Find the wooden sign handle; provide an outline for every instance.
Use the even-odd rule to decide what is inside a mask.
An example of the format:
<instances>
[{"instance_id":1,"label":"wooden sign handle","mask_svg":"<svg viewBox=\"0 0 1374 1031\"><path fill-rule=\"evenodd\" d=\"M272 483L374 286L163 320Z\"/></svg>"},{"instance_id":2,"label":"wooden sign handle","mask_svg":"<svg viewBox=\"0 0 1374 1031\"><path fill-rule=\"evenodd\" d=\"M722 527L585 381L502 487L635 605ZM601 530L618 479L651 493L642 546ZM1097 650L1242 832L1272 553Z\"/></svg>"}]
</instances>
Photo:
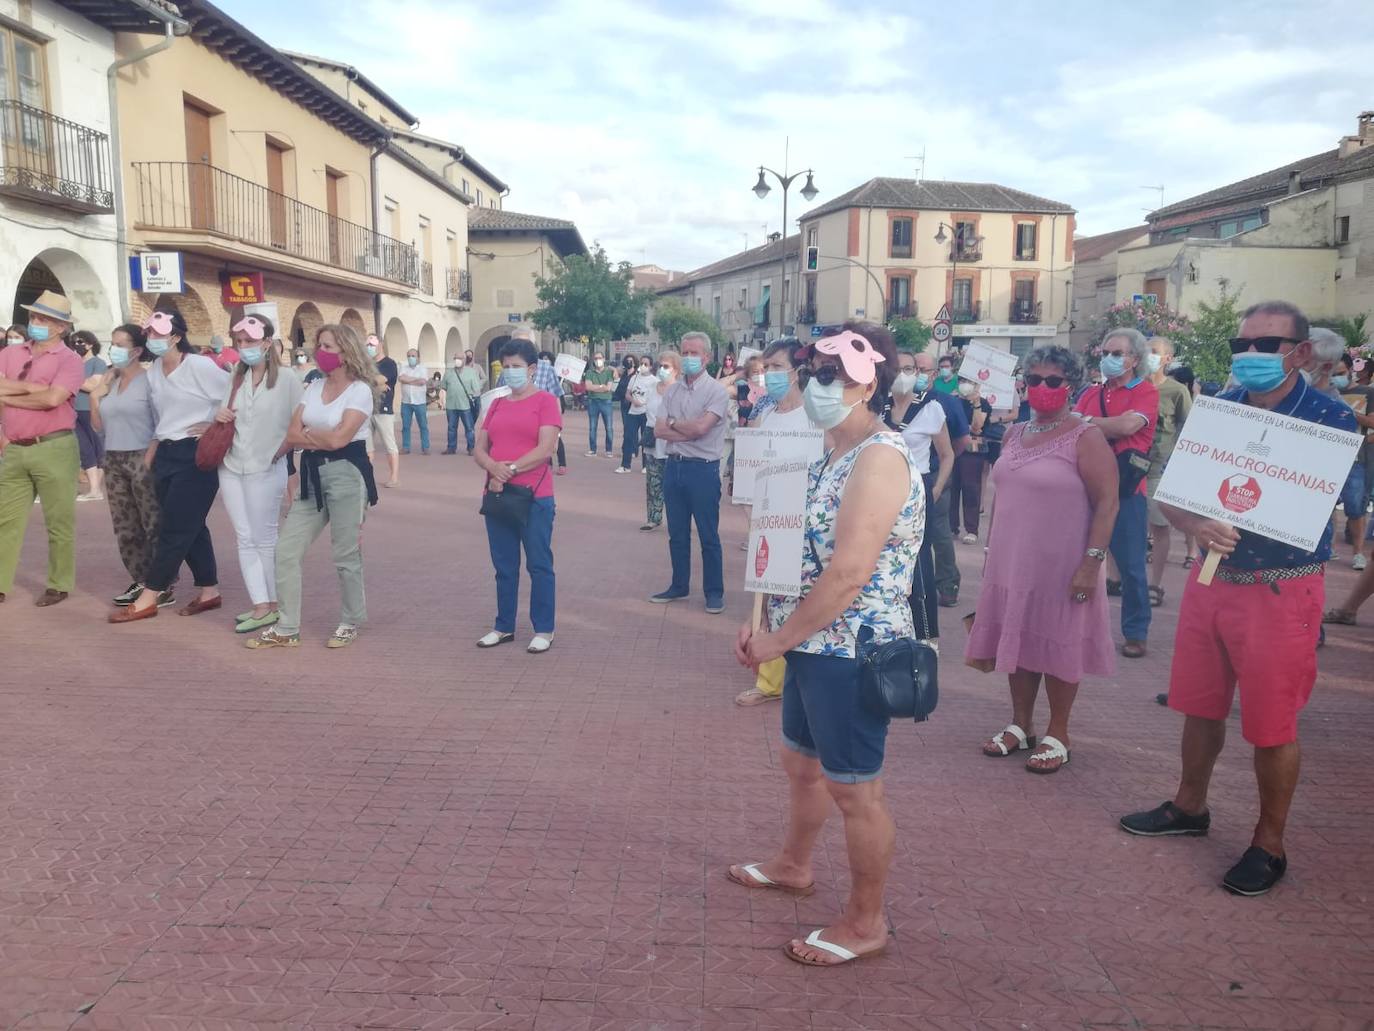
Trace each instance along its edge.
<instances>
[{"instance_id":1,"label":"wooden sign handle","mask_svg":"<svg viewBox=\"0 0 1374 1031\"><path fill-rule=\"evenodd\" d=\"M1211 584L1222 557L1221 552L1210 550L1200 569L1197 582L1204 587Z\"/></svg>"},{"instance_id":2,"label":"wooden sign handle","mask_svg":"<svg viewBox=\"0 0 1374 1031\"><path fill-rule=\"evenodd\" d=\"M760 630L762 623L764 596L761 592L753 594L753 605L751 621L751 625L753 632L757 634Z\"/></svg>"}]
</instances>

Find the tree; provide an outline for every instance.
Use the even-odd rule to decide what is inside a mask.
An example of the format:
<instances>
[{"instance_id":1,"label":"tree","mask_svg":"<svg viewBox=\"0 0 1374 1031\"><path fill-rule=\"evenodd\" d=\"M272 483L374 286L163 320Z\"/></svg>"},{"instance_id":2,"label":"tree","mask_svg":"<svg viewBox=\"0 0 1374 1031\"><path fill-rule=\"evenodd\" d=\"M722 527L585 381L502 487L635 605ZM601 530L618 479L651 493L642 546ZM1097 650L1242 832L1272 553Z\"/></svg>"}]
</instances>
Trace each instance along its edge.
<instances>
[{"instance_id":1,"label":"tree","mask_svg":"<svg viewBox=\"0 0 1374 1031\"><path fill-rule=\"evenodd\" d=\"M1221 279L1215 301L1198 303L1198 315L1189 322L1186 332L1175 341L1178 358L1190 367L1199 380L1225 383L1229 375L1231 358L1229 342L1238 332L1240 320L1239 300L1240 290L1231 291L1227 280Z\"/></svg>"},{"instance_id":2,"label":"tree","mask_svg":"<svg viewBox=\"0 0 1374 1031\"><path fill-rule=\"evenodd\" d=\"M705 332L710 336L715 353L724 342L724 335L713 319L704 312L688 305L677 299L668 298L657 301L653 306L652 324L664 345L675 347L684 333L691 332Z\"/></svg>"},{"instance_id":3,"label":"tree","mask_svg":"<svg viewBox=\"0 0 1374 1031\"><path fill-rule=\"evenodd\" d=\"M652 293L633 290L631 265L624 261L613 267L603 247L597 242L589 256L573 255L557 266L551 263L548 276L536 277L537 295L542 308L530 314L530 319L537 327L554 329L564 339L586 338L597 344L644 332L646 310Z\"/></svg>"},{"instance_id":4,"label":"tree","mask_svg":"<svg viewBox=\"0 0 1374 1031\"><path fill-rule=\"evenodd\" d=\"M917 317L895 320L890 326L896 342L898 350L919 353L925 350L932 338L932 327Z\"/></svg>"},{"instance_id":5,"label":"tree","mask_svg":"<svg viewBox=\"0 0 1374 1031\"><path fill-rule=\"evenodd\" d=\"M1368 317L1364 313L1348 318L1316 320L1313 325L1330 328L1344 339L1349 350L1355 353L1369 343Z\"/></svg>"}]
</instances>

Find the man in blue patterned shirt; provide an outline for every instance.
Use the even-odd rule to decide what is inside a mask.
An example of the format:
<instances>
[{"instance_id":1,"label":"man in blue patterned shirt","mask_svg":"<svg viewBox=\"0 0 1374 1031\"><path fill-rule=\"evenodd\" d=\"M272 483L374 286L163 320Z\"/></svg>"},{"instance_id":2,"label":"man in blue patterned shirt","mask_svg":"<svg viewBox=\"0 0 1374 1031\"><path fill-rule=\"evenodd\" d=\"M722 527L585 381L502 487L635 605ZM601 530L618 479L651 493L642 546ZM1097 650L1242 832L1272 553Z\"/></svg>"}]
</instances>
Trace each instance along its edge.
<instances>
[{"instance_id":1,"label":"man in blue patterned shirt","mask_svg":"<svg viewBox=\"0 0 1374 1031\"><path fill-rule=\"evenodd\" d=\"M1250 847L1224 877L1222 886L1234 894L1252 896L1267 893L1287 872L1283 833L1299 775L1298 714L1309 698L1316 679L1316 650L1323 606L1323 565L1331 556L1331 528L1329 523L1315 551L1310 552L1166 505L1161 507L1173 526L1223 556L1214 583L1205 588L1190 580L1180 606L1168 703L1186 716L1182 740L1182 775L1175 797L1152 810L1124 816L1119 823L1129 833L1149 836L1206 834L1210 823L1207 796L1211 774L1224 743L1227 718L1236 688L1240 690L1242 735L1253 747L1261 810ZM1300 373L1312 356L1309 321L1295 305L1275 301L1254 305L1243 314L1238 336L1231 341L1232 374L1239 387L1220 398L1353 433L1359 426L1349 406L1310 387Z\"/></svg>"}]
</instances>

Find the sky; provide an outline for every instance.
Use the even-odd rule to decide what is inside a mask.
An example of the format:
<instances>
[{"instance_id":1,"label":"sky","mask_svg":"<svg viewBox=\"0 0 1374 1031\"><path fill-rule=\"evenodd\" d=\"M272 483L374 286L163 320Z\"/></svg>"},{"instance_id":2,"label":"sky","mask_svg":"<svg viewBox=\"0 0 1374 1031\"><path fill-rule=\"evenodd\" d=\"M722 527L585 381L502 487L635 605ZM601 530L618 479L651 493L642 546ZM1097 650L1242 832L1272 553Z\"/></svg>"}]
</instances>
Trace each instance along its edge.
<instances>
[{"instance_id":1,"label":"sky","mask_svg":"<svg viewBox=\"0 0 1374 1031\"><path fill-rule=\"evenodd\" d=\"M760 163L780 171L813 168L820 195L808 205L793 186L787 211L792 233L801 213L876 176L915 177L924 152L924 178L997 183L1073 205L1081 236L1137 225L1163 199L1166 204L1336 146L1374 101L1374 2L1318 0L1306 3L1158 0L1150 5L1002 0L973 4L874 3L869 0L692 0L575 0L476 2L461 0L219 0L221 8L275 46L334 58L354 65L420 119L419 131L460 144L512 187L504 203L510 210L573 219L588 242L600 241L613 259L690 270L762 242L783 223L781 190L760 201L752 191Z\"/></svg>"}]
</instances>

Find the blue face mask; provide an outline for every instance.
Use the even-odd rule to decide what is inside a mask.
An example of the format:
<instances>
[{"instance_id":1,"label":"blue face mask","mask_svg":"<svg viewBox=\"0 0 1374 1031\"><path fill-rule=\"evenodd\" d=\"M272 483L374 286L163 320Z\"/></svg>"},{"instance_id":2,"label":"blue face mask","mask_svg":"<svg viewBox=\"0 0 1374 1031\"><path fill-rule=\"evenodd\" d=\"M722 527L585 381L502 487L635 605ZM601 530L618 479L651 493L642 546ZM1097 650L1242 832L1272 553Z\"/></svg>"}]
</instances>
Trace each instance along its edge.
<instances>
[{"instance_id":1,"label":"blue face mask","mask_svg":"<svg viewBox=\"0 0 1374 1031\"><path fill-rule=\"evenodd\" d=\"M244 347L239 350L239 356L242 361L250 367L255 367L261 364L264 359L264 351L262 347Z\"/></svg>"},{"instance_id":2,"label":"blue face mask","mask_svg":"<svg viewBox=\"0 0 1374 1031\"><path fill-rule=\"evenodd\" d=\"M503 371L504 376L507 386L516 391L524 389L528 382L528 370L524 367L513 367L507 366Z\"/></svg>"},{"instance_id":3,"label":"blue face mask","mask_svg":"<svg viewBox=\"0 0 1374 1031\"><path fill-rule=\"evenodd\" d=\"M147 349L152 354L159 357L165 354L169 348L170 340L165 338L155 338L149 337L147 340Z\"/></svg>"},{"instance_id":4,"label":"blue face mask","mask_svg":"<svg viewBox=\"0 0 1374 1031\"><path fill-rule=\"evenodd\" d=\"M407 363L409 367L416 367L418 364L418 358L414 356L407 356Z\"/></svg>"},{"instance_id":5,"label":"blue face mask","mask_svg":"<svg viewBox=\"0 0 1374 1031\"><path fill-rule=\"evenodd\" d=\"M48 340L50 336L50 328L46 326L34 324L30 324L27 329L27 334L30 340L37 342L42 342Z\"/></svg>"},{"instance_id":6,"label":"blue face mask","mask_svg":"<svg viewBox=\"0 0 1374 1031\"><path fill-rule=\"evenodd\" d=\"M1330 384L1338 390L1343 390L1348 388L1350 384L1350 377L1346 375L1332 375Z\"/></svg>"},{"instance_id":7,"label":"blue face mask","mask_svg":"<svg viewBox=\"0 0 1374 1031\"><path fill-rule=\"evenodd\" d=\"M1111 379L1121 376L1125 371L1125 362L1123 357L1116 355L1106 355L1100 361L1099 368L1104 378Z\"/></svg>"},{"instance_id":8,"label":"blue face mask","mask_svg":"<svg viewBox=\"0 0 1374 1031\"><path fill-rule=\"evenodd\" d=\"M131 358L131 353L129 349L116 345L112 345L108 353L108 356L113 367L121 369L129 365Z\"/></svg>"},{"instance_id":9,"label":"blue face mask","mask_svg":"<svg viewBox=\"0 0 1374 1031\"><path fill-rule=\"evenodd\" d=\"M1250 351L1233 356L1230 371L1243 388L1250 392L1266 393L1276 389L1288 378L1288 371L1285 364L1285 356L1281 354L1271 354Z\"/></svg>"},{"instance_id":10,"label":"blue face mask","mask_svg":"<svg viewBox=\"0 0 1374 1031\"><path fill-rule=\"evenodd\" d=\"M769 396L776 400L782 399L790 390L791 382L789 373L781 371L765 371L765 388Z\"/></svg>"},{"instance_id":11,"label":"blue face mask","mask_svg":"<svg viewBox=\"0 0 1374 1031\"><path fill-rule=\"evenodd\" d=\"M916 375L914 387L917 392L924 392L930 387L930 374L925 372L921 372Z\"/></svg>"},{"instance_id":12,"label":"blue face mask","mask_svg":"<svg viewBox=\"0 0 1374 1031\"><path fill-rule=\"evenodd\" d=\"M697 375L702 371L702 359L698 356L683 356L682 361L682 365L683 373L689 377Z\"/></svg>"}]
</instances>

